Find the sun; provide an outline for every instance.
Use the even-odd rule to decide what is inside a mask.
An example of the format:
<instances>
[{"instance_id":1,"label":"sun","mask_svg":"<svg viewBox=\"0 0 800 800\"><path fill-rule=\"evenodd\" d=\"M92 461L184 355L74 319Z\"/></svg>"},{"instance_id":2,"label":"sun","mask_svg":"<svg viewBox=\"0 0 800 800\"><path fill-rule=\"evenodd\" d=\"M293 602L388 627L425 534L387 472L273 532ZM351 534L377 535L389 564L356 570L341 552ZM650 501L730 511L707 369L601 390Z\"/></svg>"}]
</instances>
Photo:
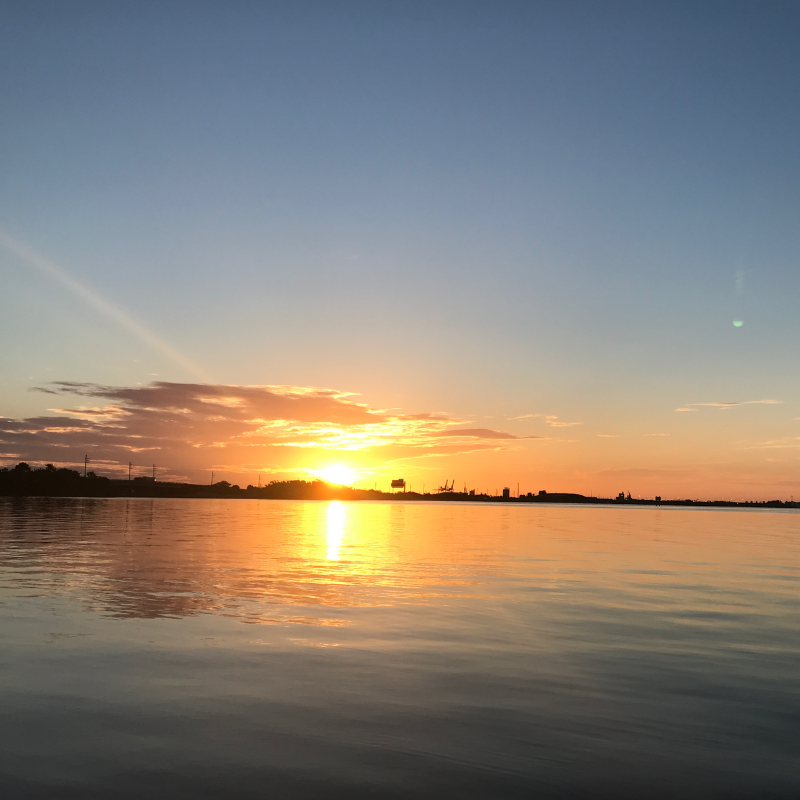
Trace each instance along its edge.
<instances>
[{"instance_id":1,"label":"sun","mask_svg":"<svg viewBox=\"0 0 800 800\"><path fill-rule=\"evenodd\" d=\"M326 482L333 484L350 486L354 481L355 475L352 469L345 466L336 464L318 471L319 476Z\"/></svg>"}]
</instances>

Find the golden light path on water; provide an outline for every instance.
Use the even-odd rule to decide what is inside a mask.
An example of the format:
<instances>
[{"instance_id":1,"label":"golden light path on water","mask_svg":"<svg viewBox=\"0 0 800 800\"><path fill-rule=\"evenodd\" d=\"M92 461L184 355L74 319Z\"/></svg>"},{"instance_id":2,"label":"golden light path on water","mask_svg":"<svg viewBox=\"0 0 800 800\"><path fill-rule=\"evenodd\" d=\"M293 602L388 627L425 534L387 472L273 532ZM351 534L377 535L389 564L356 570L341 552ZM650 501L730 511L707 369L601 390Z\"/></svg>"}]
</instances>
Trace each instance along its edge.
<instances>
[{"instance_id":1,"label":"golden light path on water","mask_svg":"<svg viewBox=\"0 0 800 800\"><path fill-rule=\"evenodd\" d=\"M327 511L327 559L330 561L338 561L343 537L346 518L346 512L345 507L340 501L334 501L329 504Z\"/></svg>"}]
</instances>

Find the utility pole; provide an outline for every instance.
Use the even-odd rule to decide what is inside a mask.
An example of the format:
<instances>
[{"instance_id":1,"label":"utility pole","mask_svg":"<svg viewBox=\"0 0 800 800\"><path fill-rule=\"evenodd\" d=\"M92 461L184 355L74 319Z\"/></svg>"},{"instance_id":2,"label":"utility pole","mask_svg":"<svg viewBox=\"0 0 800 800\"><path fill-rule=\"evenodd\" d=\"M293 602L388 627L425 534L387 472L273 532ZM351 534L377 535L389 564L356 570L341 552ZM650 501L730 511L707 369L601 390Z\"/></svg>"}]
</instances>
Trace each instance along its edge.
<instances>
[{"instance_id":1,"label":"utility pole","mask_svg":"<svg viewBox=\"0 0 800 800\"><path fill-rule=\"evenodd\" d=\"M128 480L131 481L131 474L132 466L132 462L129 462L129 469Z\"/></svg>"},{"instance_id":2,"label":"utility pole","mask_svg":"<svg viewBox=\"0 0 800 800\"><path fill-rule=\"evenodd\" d=\"M153 464L153 470L152 474L153 478L153 481L155 481L156 465L154 464Z\"/></svg>"},{"instance_id":3,"label":"utility pole","mask_svg":"<svg viewBox=\"0 0 800 800\"><path fill-rule=\"evenodd\" d=\"M214 473L212 469L211 476L211 484L213 487L214 481Z\"/></svg>"},{"instance_id":4,"label":"utility pole","mask_svg":"<svg viewBox=\"0 0 800 800\"><path fill-rule=\"evenodd\" d=\"M84 466L84 477L87 477L87 472L88 464L90 459L89 459L88 455L85 455Z\"/></svg>"}]
</instances>

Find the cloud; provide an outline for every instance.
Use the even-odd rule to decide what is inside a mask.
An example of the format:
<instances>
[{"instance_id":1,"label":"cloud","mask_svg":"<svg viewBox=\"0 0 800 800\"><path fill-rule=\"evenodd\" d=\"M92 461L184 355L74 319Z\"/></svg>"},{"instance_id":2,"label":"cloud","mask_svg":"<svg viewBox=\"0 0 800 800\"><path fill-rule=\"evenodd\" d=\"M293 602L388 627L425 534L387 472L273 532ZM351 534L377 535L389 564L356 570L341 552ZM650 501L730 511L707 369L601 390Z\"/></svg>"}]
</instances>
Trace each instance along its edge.
<instances>
[{"instance_id":1,"label":"cloud","mask_svg":"<svg viewBox=\"0 0 800 800\"><path fill-rule=\"evenodd\" d=\"M304 422L325 422L343 424L362 424L385 420L388 415L351 400L353 393L317 388L286 386L237 386L158 382L136 387L108 387L90 383L56 382L49 386L60 394L109 400L112 414L147 416L156 412L168 415L171 421L187 416L202 419L221 414L230 421L285 420ZM63 409L63 413L86 414L106 409Z\"/></svg>"},{"instance_id":2,"label":"cloud","mask_svg":"<svg viewBox=\"0 0 800 800\"><path fill-rule=\"evenodd\" d=\"M581 422L564 422L558 421L558 417L554 415L548 415L544 418L547 424L553 427L571 427L583 424Z\"/></svg>"},{"instance_id":3,"label":"cloud","mask_svg":"<svg viewBox=\"0 0 800 800\"><path fill-rule=\"evenodd\" d=\"M619 438L619 435L603 434L597 434L598 438Z\"/></svg>"},{"instance_id":4,"label":"cloud","mask_svg":"<svg viewBox=\"0 0 800 800\"><path fill-rule=\"evenodd\" d=\"M522 439L541 439L545 437L533 436L519 436L489 429L478 428L476 429L457 429L443 432L433 435L441 437L455 437L460 436L472 438L487 439L503 439L508 440L513 439L517 440Z\"/></svg>"},{"instance_id":5,"label":"cloud","mask_svg":"<svg viewBox=\"0 0 800 800\"><path fill-rule=\"evenodd\" d=\"M353 393L324 388L268 385L252 386L157 382L144 386L117 387L63 380L39 389L51 397L72 399L42 416L21 420L0 418L0 445L4 461L19 460L66 465L82 463L86 452L95 464L104 463L111 470L126 471L128 460L161 465L174 477L199 477L199 471L223 467L230 470L271 470L276 473L313 465L321 456L311 456L314 451L365 453L382 464L395 459L503 448L512 441L542 437L525 437L485 428L466 428L464 420L451 418L439 411L407 415L384 409L375 409L356 399Z\"/></svg>"},{"instance_id":6,"label":"cloud","mask_svg":"<svg viewBox=\"0 0 800 800\"><path fill-rule=\"evenodd\" d=\"M711 402L686 404L690 407L712 407L724 409L747 405L770 405L783 404L783 401L771 399L758 400L735 402ZM682 408L675 411L683 411L690 410L690 408Z\"/></svg>"},{"instance_id":7,"label":"cloud","mask_svg":"<svg viewBox=\"0 0 800 800\"><path fill-rule=\"evenodd\" d=\"M644 434L645 437L667 437L671 435L672 434L666 433L647 433L649 434Z\"/></svg>"},{"instance_id":8,"label":"cloud","mask_svg":"<svg viewBox=\"0 0 800 800\"><path fill-rule=\"evenodd\" d=\"M756 443L738 443L743 445L743 449L795 449L800 448L800 437L785 437Z\"/></svg>"},{"instance_id":9,"label":"cloud","mask_svg":"<svg viewBox=\"0 0 800 800\"><path fill-rule=\"evenodd\" d=\"M558 415L546 415L535 413L530 413L510 418L506 421L518 421L526 419L543 418L547 424L553 427L571 427L581 425L583 422L564 422L558 421Z\"/></svg>"},{"instance_id":10,"label":"cloud","mask_svg":"<svg viewBox=\"0 0 800 800\"><path fill-rule=\"evenodd\" d=\"M697 410L694 408L683 407L681 408L677 408L676 407L675 412L693 412Z\"/></svg>"}]
</instances>

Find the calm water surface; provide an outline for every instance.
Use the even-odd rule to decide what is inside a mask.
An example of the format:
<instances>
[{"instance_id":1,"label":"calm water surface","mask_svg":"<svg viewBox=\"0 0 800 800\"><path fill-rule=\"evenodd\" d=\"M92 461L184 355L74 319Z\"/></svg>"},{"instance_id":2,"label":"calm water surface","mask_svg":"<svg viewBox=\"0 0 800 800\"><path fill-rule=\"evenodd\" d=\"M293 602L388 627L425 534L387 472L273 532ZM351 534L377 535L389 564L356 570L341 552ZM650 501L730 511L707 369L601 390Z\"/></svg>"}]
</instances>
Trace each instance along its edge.
<instances>
[{"instance_id":1,"label":"calm water surface","mask_svg":"<svg viewBox=\"0 0 800 800\"><path fill-rule=\"evenodd\" d=\"M647 508L176 500L0 499L0 795L25 798L498 797L800 797L800 516L796 512Z\"/></svg>"}]
</instances>

